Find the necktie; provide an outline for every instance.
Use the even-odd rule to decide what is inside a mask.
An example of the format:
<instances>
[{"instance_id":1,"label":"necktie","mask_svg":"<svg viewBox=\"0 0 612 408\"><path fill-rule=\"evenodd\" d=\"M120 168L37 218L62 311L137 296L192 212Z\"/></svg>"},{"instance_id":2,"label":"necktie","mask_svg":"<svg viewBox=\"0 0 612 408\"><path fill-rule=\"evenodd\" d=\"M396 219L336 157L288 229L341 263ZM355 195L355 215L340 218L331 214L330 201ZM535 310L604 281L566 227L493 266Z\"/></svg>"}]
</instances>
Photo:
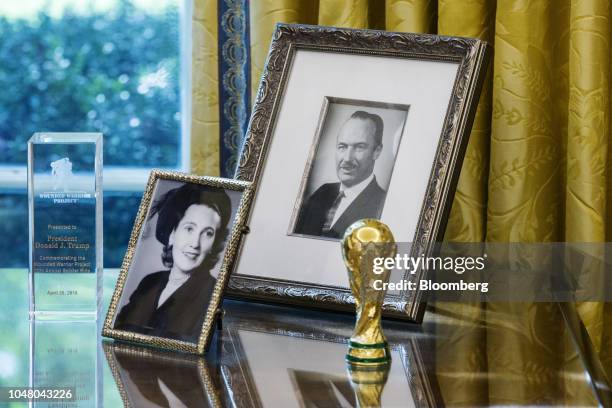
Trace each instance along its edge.
<instances>
[{"instance_id":1,"label":"necktie","mask_svg":"<svg viewBox=\"0 0 612 408\"><path fill-rule=\"evenodd\" d=\"M342 200L345 196L345 192L341 190L332 204L326 215L325 221L322 228L323 231L329 231L331 228L333 220L334 220L335 214Z\"/></svg>"}]
</instances>

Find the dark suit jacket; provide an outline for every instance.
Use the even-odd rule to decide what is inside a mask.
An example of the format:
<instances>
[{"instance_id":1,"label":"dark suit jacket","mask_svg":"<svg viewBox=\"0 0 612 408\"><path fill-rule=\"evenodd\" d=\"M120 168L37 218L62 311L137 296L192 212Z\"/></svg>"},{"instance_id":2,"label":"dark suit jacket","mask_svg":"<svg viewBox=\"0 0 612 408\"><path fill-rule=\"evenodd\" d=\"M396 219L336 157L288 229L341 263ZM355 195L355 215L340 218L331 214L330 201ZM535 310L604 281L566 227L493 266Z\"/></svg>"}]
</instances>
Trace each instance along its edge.
<instances>
[{"instance_id":1,"label":"dark suit jacket","mask_svg":"<svg viewBox=\"0 0 612 408\"><path fill-rule=\"evenodd\" d=\"M131 296L128 303L121 310L115 322L116 329L192 342L197 342L216 281L206 270L197 271L185 282L157 309L157 304L160 296L168 281L170 271L161 271L145 276Z\"/></svg>"},{"instance_id":2,"label":"dark suit jacket","mask_svg":"<svg viewBox=\"0 0 612 408\"><path fill-rule=\"evenodd\" d=\"M312 194L301 208L299 213L294 232L299 234L330 237L335 238L341 237L349 226L360 219L367 218L373 218L377 219L380 217L386 195L386 191L381 188L377 183L376 178L374 178L346 209L329 231L323 231L323 227L327 213L338 195L340 190L340 183L331 183L325 184L320 187Z\"/></svg>"}]
</instances>

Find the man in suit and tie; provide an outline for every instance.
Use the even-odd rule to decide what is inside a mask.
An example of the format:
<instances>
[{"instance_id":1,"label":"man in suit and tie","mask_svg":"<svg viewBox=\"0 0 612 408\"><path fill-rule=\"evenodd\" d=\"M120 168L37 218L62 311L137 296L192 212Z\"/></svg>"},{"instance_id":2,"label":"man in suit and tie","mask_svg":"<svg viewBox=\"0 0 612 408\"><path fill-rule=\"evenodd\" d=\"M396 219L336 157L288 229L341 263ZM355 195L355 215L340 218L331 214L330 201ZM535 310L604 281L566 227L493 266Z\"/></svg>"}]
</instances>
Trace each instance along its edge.
<instances>
[{"instance_id":1,"label":"man in suit and tie","mask_svg":"<svg viewBox=\"0 0 612 408\"><path fill-rule=\"evenodd\" d=\"M373 173L375 162L380 155L382 148L383 122L380 116L363 111L355 111L342 126L337 137L335 157L337 175L340 182L323 184L302 204L293 233L334 238L339 238L350 225L359 219L380 217L387 192L379 186Z\"/></svg>"}]
</instances>

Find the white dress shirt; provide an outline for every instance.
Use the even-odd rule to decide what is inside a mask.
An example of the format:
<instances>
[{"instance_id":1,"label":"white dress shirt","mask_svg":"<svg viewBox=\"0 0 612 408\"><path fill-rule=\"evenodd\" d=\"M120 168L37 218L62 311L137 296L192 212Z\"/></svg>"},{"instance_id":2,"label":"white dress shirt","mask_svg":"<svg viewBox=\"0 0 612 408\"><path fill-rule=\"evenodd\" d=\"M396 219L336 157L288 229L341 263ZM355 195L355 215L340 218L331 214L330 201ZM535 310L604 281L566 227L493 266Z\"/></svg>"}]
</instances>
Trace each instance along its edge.
<instances>
[{"instance_id":1,"label":"white dress shirt","mask_svg":"<svg viewBox=\"0 0 612 408\"><path fill-rule=\"evenodd\" d=\"M340 202L334 215L331 226L333 226L350 205L363 191L370 184L374 178L373 172L368 178L357 184L350 187L346 187L341 182L340 187L340 191L343 191L345 196Z\"/></svg>"}]
</instances>

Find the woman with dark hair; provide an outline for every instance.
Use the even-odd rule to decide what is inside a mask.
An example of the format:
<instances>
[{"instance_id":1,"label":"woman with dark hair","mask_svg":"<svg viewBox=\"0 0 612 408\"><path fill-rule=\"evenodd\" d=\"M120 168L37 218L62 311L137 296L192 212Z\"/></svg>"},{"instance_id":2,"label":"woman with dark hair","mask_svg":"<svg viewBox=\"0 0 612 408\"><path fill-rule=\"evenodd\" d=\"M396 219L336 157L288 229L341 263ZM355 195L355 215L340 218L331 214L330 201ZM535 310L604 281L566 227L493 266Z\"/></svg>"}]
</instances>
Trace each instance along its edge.
<instances>
[{"instance_id":1,"label":"woman with dark hair","mask_svg":"<svg viewBox=\"0 0 612 408\"><path fill-rule=\"evenodd\" d=\"M162 262L169 270L152 273L144 277L130 297L129 302L121 309L115 321L115 329L131 331L156 336L197 342L206 312L216 281L211 272L224 248L228 232L228 225L231 215L231 202L227 194L221 189L191 184L186 184L181 187L171 190L154 203L150 216L158 215L155 233L157 240L163 245Z\"/></svg>"}]
</instances>

